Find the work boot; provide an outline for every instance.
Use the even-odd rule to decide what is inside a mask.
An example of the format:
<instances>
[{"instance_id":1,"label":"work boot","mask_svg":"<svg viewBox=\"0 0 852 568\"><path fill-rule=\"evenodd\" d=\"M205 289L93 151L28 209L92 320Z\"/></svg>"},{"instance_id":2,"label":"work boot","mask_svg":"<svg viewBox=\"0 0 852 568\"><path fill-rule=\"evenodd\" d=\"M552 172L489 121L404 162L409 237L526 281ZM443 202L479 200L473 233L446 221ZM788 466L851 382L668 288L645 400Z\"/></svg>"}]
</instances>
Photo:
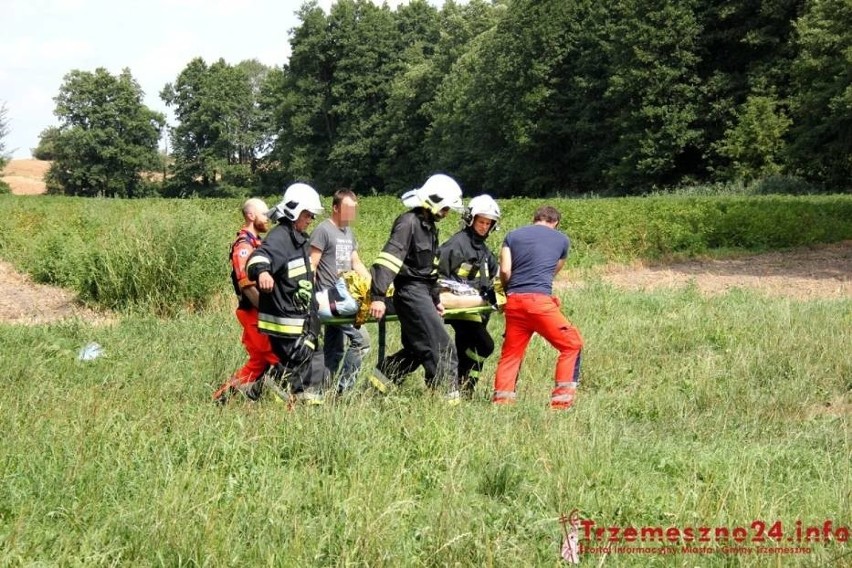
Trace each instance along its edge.
<instances>
[{"instance_id":1,"label":"work boot","mask_svg":"<svg viewBox=\"0 0 852 568\"><path fill-rule=\"evenodd\" d=\"M461 404L461 394L457 389L446 394L444 398L445 402L450 406L457 406Z\"/></svg>"},{"instance_id":2,"label":"work boot","mask_svg":"<svg viewBox=\"0 0 852 568\"><path fill-rule=\"evenodd\" d=\"M268 388L282 401L289 404L291 401L289 390L289 382L287 379L287 375L283 366L279 364L273 369L269 371L264 377L263 386Z\"/></svg>"},{"instance_id":3,"label":"work boot","mask_svg":"<svg viewBox=\"0 0 852 568\"><path fill-rule=\"evenodd\" d=\"M317 392L311 391L303 391L296 394L295 397L296 401L304 405L313 406L323 405L326 402L322 394Z\"/></svg>"},{"instance_id":4,"label":"work boot","mask_svg":"<svg viewBox=\"0 0 852 568\"><path fill-rule=\"evenodd\" d=\"M557 411L566 411L571 409L575 403L577 391L577 382L573 382L566 385L560 385L556 387L553 392L550 403L550 409Z\"/></svg>"},{"instance_id":5,"label":"work boot","mask_svg":"<svg viewBox=\"0 0 852 568\"><path fill-rule=\"evenodd\" d=\"M213 395L214 402L221 405L227 404L234 395L239 394L243 394L250 402L256 402L259 398L261 391L261 381L257 380L249 383L239 383L237 375L232 375Z\"/></svg>"},{"instance_id":6,"label":"work boot","mask_svg":"<svg viewBox=\"0 0 852 568\"><path fill-rule=\"evenodd\" d=\"M371 386L381 393L386 394L396 385L377 367L375 367L370 375L369 380Z\"/></svg>"},{"instance_id":7,"label":"work boot","mask_svg":"<svg viewBox=\"0 0 852 568\"><path fill-rule=\"evenodd\" d=\"M468 376L460 377L460 393L462 398L466 400L473 400L474 394L476 383L476 379Z\"/></svg>"}]
</instances>

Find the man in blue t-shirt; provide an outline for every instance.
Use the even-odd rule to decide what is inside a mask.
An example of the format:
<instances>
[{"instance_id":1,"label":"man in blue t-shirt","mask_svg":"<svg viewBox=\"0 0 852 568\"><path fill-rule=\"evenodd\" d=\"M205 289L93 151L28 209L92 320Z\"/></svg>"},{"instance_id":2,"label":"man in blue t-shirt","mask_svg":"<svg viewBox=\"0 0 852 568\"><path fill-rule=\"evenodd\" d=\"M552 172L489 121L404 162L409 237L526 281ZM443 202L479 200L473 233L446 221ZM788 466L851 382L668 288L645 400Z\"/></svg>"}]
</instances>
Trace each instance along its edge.
<instances>
[{"instance_id":1,"label":"man in blue t-shirt","mask_svg":"<svg viewBox=\"0 0 852 568\"><path fill-rule=\"evenodd\" d=\"M521 363L533 333L538 333L559 351L550 404L552 409L567 410L573 405L578 383L583 342L579 332L561 313L559 300L552 295L553 277L563 268L570 246L570 240L556 229L561 217L559 212L550 205L536 209L533 224L511 232L505 237L500 256L500 278L508 297L505 309L505 338L495 377L495 390L492 401L496 404L512 404L516 397L516 384Z\"/></svg>"}]
</instances>

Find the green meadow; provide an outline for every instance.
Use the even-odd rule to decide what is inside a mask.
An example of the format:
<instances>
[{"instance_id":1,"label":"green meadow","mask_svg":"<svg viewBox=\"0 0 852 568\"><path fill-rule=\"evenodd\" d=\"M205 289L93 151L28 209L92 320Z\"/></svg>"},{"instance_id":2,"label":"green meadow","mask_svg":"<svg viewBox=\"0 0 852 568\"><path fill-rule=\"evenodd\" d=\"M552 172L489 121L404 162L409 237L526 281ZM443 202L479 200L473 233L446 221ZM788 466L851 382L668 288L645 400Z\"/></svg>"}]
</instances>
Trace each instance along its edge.
<instances>
[{"instance_id":1,"label":"green meadow","mask_svg":"<svg viewBox=\"0 0 852 568\"><path fill-rule=\"evenodd\" d=\"M622 292L594 278L594 267L612 262L767 250L852 239L852 196L696 197L554 200L565 216L562 227L574 242L568 270L592 275L584 286L559 291L564 311L584 335L583 371L577 404L568 414L547 409L556 352L538 338L532 342L520 378L517 406L493 408L488 401L497 355L489 361L474 401L451 409L426 391L419 373L389 398L372 393L363 378L353 396L318 407L289 409L268 395L255 405L238 400L223 408L211 404L210 393L244 360L227 277L227 247L239 224L236 200L115 200L0 196L0 257L39 281L68 287L92 308L114 310L114 323L104 326L77 319L39 326L0 324L0 375L6 388L0 399L0 566L560 566L561 516L577 508L588 526L620 528L619 543L580 533L583 545L611 549L582 555L582 566L839 566L852 564L848 532L852 527L852 437L852 299L795 301L741 289L707 298L694 287L656 292ZM358 233L365 259L373 259L401 207L392 197L363 198ZM503 233L527 222L538 200L504 201ZM678 529L681 537L630 542L621 538L628 527ZM709 542L698 541L699 528L747 528L743 543L709 534ZM92 340L103 346L104 356L89 362L77 361L78 349ZM489 326L499 344L503 321L498 314ZM399 346L396 324L389 324L389 351ZM457 227L451 221L441 228L444 239ZM760 551L778 545L799 551Z\"/></svg>"}]
</instances>

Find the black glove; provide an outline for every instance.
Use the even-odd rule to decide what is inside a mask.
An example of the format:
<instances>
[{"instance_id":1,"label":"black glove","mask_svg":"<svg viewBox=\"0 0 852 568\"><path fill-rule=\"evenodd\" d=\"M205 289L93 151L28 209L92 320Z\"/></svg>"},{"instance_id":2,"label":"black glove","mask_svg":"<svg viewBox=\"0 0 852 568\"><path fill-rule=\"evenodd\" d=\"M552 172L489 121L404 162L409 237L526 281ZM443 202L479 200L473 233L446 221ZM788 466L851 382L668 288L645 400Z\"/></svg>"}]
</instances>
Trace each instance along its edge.
<instances>
[{"instance_id":1,"label":"black glove","mask_svg":"<svg viewBox=\"0 0 852 568\"><path fill-rule=\"evenodd\" d=\"M497 308L497 298L495 289L492 287L488 288L482 288L481 295L485 301L489 303L492 307Z\"/></svg>"},{"instance_id":2,"label":"black glove","mask_svg":"<svg viewBox=\"0 0 852 568\"><path fill-rule=\"evenodd\" d=\"M290 353L290 359L293 364L300 365L310 361L317 346L317 335L310 331L306 331L297 339Z\"/></svg>"}]
</instances>

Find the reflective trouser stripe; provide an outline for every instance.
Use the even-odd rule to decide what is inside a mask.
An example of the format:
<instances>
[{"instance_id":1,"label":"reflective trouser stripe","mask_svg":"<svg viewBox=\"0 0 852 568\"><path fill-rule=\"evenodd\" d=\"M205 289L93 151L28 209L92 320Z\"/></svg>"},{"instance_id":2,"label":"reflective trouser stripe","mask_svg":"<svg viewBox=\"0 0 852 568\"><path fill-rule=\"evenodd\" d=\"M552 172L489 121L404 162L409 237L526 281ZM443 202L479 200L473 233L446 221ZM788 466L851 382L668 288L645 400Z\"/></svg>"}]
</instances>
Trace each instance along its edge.
<instances>
[{"instance_id":1,"label":"reflective trouser stripe","mask_svg":"<svg viewBox=\"0 0 852 568\"><path fill-rule=\"evenodd\" d=\"M516 393L512 391L495 391L492 398L492 402L497 403L510 403L515 401L516 397Z\"/></svg>"},{"instance_id":2,"label":"reflective trouser stripe","mask_svg":"<svg viewBox=\"0 0 852 568\"><path fill-rule=\"evenodd\" d=\"M569 407L573 404L576 394L577 383L570 381L557 381L552 392L550 404L554 407Z\"/></svg>"},{"instance_id":3,"label":"reflective trouser stripe","mask_svg":"<svg viewBox=\"0 0 852 568\"><path fill-rule=\"evenodd\" d=\"M464 354L472 360L482 364L486 361L486 357L481 356L472 349L469 348L465 350Z\"/></svg>"},{"instance_id":4,"label":"reflective trouser stripe","mask_svg":"<svg viewBox=\"0 0 852 568\"><path fill-rule=\"evenodd\" d=\"M557 395L551 397L551 402L554 403L562 402L567 403L572 401L574 397L574 394L570 394L566 395Z\"/></svg>"}]
</instances>

